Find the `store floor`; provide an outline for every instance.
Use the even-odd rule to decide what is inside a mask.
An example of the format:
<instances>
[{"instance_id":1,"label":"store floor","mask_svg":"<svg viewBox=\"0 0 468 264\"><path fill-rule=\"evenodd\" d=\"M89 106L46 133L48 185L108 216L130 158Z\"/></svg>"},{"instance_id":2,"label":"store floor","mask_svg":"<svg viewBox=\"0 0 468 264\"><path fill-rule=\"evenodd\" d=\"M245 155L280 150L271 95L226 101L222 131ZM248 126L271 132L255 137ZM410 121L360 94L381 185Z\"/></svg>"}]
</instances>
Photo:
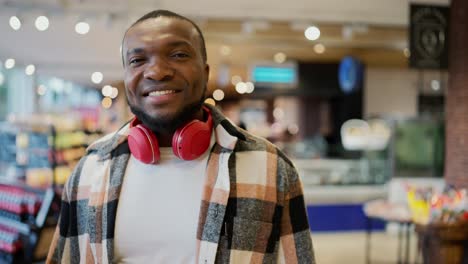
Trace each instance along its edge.
<instances>
[{"instance_id":1,"label":"store floor","mask_svg":"<svg viewBox=\"0 0 468 264\"><path fill-rule=\"evenodd\" d=\"M318 264L361 264L366 263L365 251L366 239L366 232L349 232L347 233L312 233L316 259ZM397 264L398 235L394 234L389 234L385 232L373 232L371 238L371 252L370 263L375 264ZM414 263L417 245L417 237L413 234L410 239L410 263Z\"/></svg>"},{"instance_id":2,"label":"store floor","mask_svg":"<svg viewBox=\"0 0 468 264\"><path fill-rule=\"evenodd\" d=\"M346 233L313 233L312 236L314 245L316 260L316 264L366 264L366 259L365 254L366 236L366 232L348 232ZM397 235L391 234L384 232L373 232L371 238L371 251L370 264L397 264L397 251L398 239ZM417 240L416 236L412 234L411 238L410 259L410 263L415 263L415 259ZM42 262L34 264L44 264ZM423 262L420 259L419 263Z\"/></svg>"}]
</instances>

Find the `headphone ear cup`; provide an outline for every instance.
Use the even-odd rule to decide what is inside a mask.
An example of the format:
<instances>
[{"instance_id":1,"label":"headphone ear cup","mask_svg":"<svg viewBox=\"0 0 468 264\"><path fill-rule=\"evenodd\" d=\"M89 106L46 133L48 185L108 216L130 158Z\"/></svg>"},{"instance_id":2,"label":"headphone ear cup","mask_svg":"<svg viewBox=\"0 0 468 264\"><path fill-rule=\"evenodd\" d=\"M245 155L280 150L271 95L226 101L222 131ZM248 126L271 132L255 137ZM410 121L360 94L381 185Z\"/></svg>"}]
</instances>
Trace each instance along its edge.
<instances>
[{"instance_id":1,"label":"headphone ear cup","mask_svg":"<svg viewBox=\"0 0 468 264\"><path fill-rule=\"evenodd\" d=\"M173 136L172 145L173 151L176 156L184 160L193 160L199 157L208 149L211 139L211 135L212 129L211 125L201 121L197 120L193 120L182 128L177 130Z\"/></svg>"},{"instance_id":2,"label":"headphone ear cup","mask_svg":"<svg viewBox=\"0 0 468 264\"><path fill-rule=\"evenodd\" d=\"M160 157L159 145L156 137L152 131L140 124L138 124L130 129L128 137L128 142L131 153L140 161L146 164L155 164L159 161Z\"/></svg>"}]
</instances>

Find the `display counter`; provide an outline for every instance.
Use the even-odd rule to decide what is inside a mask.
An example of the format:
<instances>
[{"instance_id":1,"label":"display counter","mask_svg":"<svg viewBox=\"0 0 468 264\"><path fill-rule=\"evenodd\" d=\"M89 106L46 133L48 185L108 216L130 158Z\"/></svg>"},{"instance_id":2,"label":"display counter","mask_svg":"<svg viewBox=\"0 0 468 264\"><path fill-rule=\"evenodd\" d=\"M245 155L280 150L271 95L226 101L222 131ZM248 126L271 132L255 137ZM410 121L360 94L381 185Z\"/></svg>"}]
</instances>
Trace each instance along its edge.
<instances>
[{"instance_id":1,"label":"display counter","mask_svg":"<svg viewBox=\"0 0 468 264\"><path fill-rule=\"evenodd\" d=\"M309 223L312 231L326 232L345 231L364 231L366 228L366 217L363 211L363 204L371 200L380 199L386 199L388 196L388 188L386 184L372 184L374 175L370 174L370 169L369 162L363 159L357 160L311 159L313 160L293 160L303 183L305 201L309 217ZM383 222L374 224L374 230L382 230L386 227Z\"/></svg>"}]
</instances>

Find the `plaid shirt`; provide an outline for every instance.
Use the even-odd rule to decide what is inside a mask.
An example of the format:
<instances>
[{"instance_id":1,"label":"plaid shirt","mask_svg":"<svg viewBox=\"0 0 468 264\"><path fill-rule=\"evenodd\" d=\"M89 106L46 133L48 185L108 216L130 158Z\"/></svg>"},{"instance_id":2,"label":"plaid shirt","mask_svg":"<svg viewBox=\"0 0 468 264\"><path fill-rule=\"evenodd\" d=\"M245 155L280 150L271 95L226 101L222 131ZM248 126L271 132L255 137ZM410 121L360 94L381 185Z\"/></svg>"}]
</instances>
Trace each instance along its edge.
<instances>
[{"instance_id":1,"label":"plaid shirt","mask_svg":"<svg viewBox=\"0 0 468 264\"><path fill-rule=\"evenodd\" d=\"M207 163L206 180L203 191L197 233L197 263L315 263L312 245L300 179L290 160L272 144L264 140L253 136L231 124L215 107L209 107L212 113L216 142L212 149ZM47 263L113 263L115 221L120 192L127 163L131 154L127 142L129 128L128 124L120 130L101 139L90 146L85 156L81 159L67 183L63 193L60 219L50 249Z\"/></svg>"}]
</instances>

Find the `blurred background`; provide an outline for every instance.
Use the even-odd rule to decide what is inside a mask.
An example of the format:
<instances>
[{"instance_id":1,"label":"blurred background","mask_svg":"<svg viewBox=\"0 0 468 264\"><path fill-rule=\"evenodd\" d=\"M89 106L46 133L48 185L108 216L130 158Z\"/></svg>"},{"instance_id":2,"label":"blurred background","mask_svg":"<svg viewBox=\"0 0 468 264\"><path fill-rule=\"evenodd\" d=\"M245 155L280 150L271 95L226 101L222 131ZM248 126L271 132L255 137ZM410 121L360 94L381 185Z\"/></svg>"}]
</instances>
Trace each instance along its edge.
<instances>
[{"instance_id":1,"label":"blurred background","mask_svg":"<svg viewBox=\"0 0 468 264\"><path fill-rule=\"evenodd\" d=\"M468 39L466 35L468 6L464 0L362 0L226 1L202 0L197 2L154 0L0 0L0 257L7 263L41 261L49 245L59 205L55 201L70 173L90 142L118 128L132 117L126 104L121 57L121 42L125 30L142 15L154 9L165 9L180 13L194 20L204 32L211 69L206 102L217 106L235 123L252 133L271 140L292 159L302 179L318 263L423 263L425 251L415 243L423 238L415 229L414 213L407 198L411 190L427 202L435 191L450 185L458 189L466 186L467 156L467 115L466 68L467 54L462 48ZM456 3L459 15L452 15Z\"/></svg>"}]
</instances>

